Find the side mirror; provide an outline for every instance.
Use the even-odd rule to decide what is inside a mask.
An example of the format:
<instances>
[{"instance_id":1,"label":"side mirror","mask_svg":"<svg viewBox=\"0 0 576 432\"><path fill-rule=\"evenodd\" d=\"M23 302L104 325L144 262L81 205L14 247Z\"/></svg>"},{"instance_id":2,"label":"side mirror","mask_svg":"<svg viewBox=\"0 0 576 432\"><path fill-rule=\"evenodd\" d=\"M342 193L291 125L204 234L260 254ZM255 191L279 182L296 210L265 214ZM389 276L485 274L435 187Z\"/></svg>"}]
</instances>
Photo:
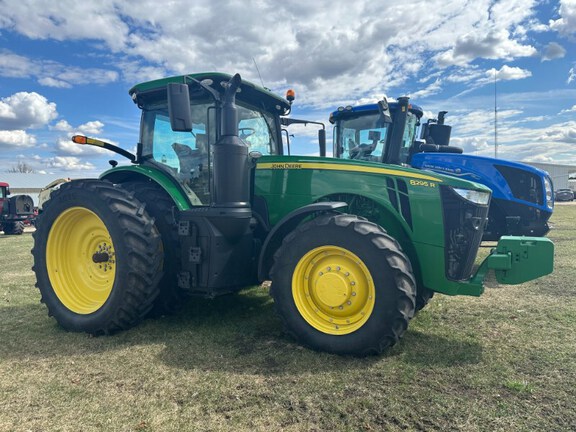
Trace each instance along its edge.
<instances>
[{"instance_id":1,"label":"side mirror","mask_svg":"<svg viewBox=\"0 0 576 432\"><path fill-rule=\"evenodd\" d=\"M9 196L11 193L10 188L6 188L6 196Z\"/></svg>"},{"instance_id":2,"label":"side mirror","mask_svg":"<svg viewBox=\"0 0 576 432\"><path fill-rule=\"evenodd\" d=\"M171 125L173 131L186 132L192 132L192 118L190 104L189 88L187 84L177 83L169 83L167 87L167 96L169 116Z\"/></svg>"}]
</instances>

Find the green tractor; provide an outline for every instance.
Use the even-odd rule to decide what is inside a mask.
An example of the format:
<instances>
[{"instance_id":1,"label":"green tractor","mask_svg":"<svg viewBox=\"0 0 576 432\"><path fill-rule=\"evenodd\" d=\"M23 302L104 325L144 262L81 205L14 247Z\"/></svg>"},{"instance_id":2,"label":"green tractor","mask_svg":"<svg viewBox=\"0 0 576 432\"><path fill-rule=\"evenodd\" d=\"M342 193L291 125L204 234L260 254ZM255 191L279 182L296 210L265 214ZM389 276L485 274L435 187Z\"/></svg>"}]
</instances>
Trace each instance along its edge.
<instances>
[{"instance_id":1,"label":"green tractor","mask_svg":"<svg viewBox=\"0 0 576 432\"><path fill-rule=\"evenodd\" d=\"M473 268L486 220L491 194L485 186L447 176L403 167L321 157L282 156L282 126L299 121L285 117L290 112L291 102L234 75L201 73L141 83L129 90L133 100L142 111L141 130L136 156L105 142L77 135L74 142L103 147L127 157L133 164L122 166L111 160L112 167L97 179L75 180L62 184L44 205L34 236L33 254L37 285L49 312L63 328L98 335L129 329L150 314L171 313L189 294L212 298L269 280L276 309L289 334L308 347L337 354L360 355L379 353L399 341L415 312L424 306L433 292L479 296L483 291L483 277L492 268L501 283L517 284L552 272L553 244L546 238L504 237L474 273Z\"/></svg>"}]
</instances>

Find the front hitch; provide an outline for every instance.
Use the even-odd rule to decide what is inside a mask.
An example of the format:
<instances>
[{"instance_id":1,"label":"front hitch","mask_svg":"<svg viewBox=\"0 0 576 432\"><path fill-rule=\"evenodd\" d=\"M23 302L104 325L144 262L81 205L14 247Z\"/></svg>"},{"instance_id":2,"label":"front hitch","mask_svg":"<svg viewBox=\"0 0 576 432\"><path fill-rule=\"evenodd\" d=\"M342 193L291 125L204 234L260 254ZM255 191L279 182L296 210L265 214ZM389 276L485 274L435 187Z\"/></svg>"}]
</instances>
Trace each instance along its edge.
<instances>
[{"instance_id":1,"label":"front hitch","mask_svg":"<svg viewBox=\"0 0 576 432\"><path fill-rule=\"evenodd\" d=\"M497 281L501 284L520 284L550 274L553 270L554 244L550 239L543 237L532 237L502 236L497 245L488 257L484 260L471 280L472 284L481 284L489 270L494 270Z\"/></svg>"}]
</instances>

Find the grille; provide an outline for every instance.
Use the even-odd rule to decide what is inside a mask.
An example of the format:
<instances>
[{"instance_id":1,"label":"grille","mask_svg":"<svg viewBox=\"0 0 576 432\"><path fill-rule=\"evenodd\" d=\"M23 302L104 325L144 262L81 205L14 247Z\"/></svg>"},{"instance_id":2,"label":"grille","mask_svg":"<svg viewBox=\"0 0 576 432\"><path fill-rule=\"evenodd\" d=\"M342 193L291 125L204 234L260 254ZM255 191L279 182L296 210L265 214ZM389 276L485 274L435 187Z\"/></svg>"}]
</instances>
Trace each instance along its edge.
<instances>
[{"instance_id":1,"label":"grille","mask_svg":"<svg viewBox=\"0 0 576 432\"><path fill-rule=\"evenodd\" d=\"M461 197L448 186L441 186L441 193L443 208L445 239L445 272L448 279L453 280L464 280L470 277L476 256L487 221L488 206L477 205Z\"/></svg>"},{"instance_id":2,"label":"grille","mask_svg":"<svg viewBox=\"0 0 576 432\"><path fill-rule=\"evenodd\" d=\"M495 168L500 172L507 182L515 198L540 205L544 205L544 196L542 182L539 176L521 169L500 165L495 165Z\"/></svg>"}]
</instances>

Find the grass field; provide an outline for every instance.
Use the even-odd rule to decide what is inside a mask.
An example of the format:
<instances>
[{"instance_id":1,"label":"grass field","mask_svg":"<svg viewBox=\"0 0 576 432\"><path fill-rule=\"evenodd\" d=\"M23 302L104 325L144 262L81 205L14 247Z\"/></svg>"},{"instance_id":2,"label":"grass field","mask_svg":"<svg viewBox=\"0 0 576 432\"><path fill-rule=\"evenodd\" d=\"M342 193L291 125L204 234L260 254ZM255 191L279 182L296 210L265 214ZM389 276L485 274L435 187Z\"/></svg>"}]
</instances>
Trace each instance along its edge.
<instances>
[{"instance_id":1,"label":"grass field","mask_svg":"<svg viewBox=\"0 0 576 432\"><path fill-rule=\"evenodd\" d=\"M345 358L313 352L294 344L283 332L265 288L253 288L238 295L212 300L193 299L178 315L147 321L133 329L114 336L97 338L62 331L41 304L31 267L32 235L0 236L0 431L216 431L221 430L294 431L576 431L576 262L573 256L576 246L576 206L558 206L552 220L554 228L550 234L556 245L555 272L549 276L523 285L491 288L480 298L438 296L414 319L401 342L383 356L363 359Z\"/></svg>"}]
</instances>

